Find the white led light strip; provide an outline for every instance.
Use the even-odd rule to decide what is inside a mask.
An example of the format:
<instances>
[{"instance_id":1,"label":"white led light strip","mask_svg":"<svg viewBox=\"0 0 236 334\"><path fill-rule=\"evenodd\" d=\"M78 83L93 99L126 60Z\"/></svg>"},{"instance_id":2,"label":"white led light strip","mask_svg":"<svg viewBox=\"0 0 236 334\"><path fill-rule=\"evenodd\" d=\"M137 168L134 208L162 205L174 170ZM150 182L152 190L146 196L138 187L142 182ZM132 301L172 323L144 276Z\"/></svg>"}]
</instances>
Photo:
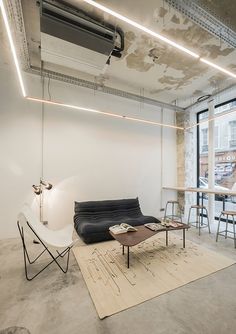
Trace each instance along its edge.
<instances>
[{"instance_id":1,"label":"white led light strip","mask_svg":"<svg viewBox=\"0 0 236 334\"><path fill-rule=\"evenodd\" d=\"M201 57L197 54L188 49L161 35L155 32L124 16L92 0L82 0L85 2L111 15L124 22L125 22L138 29L145 32L150 35L174 47L186 53L195 58L197 58L201 61L210 66L234 78L236 78L236 74L233 73Z\"/></svg>"},{"instance_id":2,"label":"white led light strip","mask_svg":"<svg viewBox=\"0 0 236 334\"><path fill-rule=\"evenodd\" d=\"M26 93L22 76L18 60L17 56L16 51L11 33L6 11L3 0L0 0L0 7L2 12L4 23L6 28L7 34L9 41L11 50L15 65L19 81L23 97L26 97Z\"/></svg>"},{"instance_id":3,"label":"white led light strip","mask_svg":"<svg viewBox=\"0 0 236 334\"><path fill-rule=\"evenodd\" d=\"M200 61L216 69L217 69L222 72L228 75L234 77L232 78L236 78L236 74L233 73L213 63L203 58L200 58Z\"/></svg>"},{"instance_id":4,"label":"white led light strip","mask_svg":"<svg viewBox=\"0 0 236 334\"><path fill-rule=\"evenodd\" d=\"M184 128L169 124L163 124L158 122L141 119L118 114L110 113L103 111L77 106L63 103L49 100L36 98L32 97L26 97L26 99L31 101L49 104L49 105L53 105L68 108L95 113L112 117L128 120L154 125L162 126L164 127L182 130L184 130Z\"/></svg>"}]
</instances>

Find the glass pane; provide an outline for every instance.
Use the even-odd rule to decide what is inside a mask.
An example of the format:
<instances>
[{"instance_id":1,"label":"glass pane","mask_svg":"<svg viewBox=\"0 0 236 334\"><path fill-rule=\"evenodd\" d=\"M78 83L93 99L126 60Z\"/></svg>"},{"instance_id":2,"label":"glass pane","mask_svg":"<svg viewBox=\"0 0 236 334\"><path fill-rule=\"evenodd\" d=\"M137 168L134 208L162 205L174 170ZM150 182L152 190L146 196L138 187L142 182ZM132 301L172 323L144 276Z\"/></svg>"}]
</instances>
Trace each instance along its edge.
<instances>
[{"instance_id":1,"label":"glass pane","mask_svg":"<svg viewBox=\"0 0 236 334\"><path fill-rule=\"evenodd\" d=\"M236 113L230 114L215 120L215 188L221 190L236 190ZM208 123L204 122L208 116L208 111L199 114L199 121L202 122L199 126L199 168L199 187L206 188L208 187ZM215 109L215 114L219 115L222 113L228 112L236 108L236 100ZM221 195L215 195L215 203L216 210L215 215L218 217L223 208L223 203ZM226 197L226 209L236 211L236 197ZM208 205L208 198L205 194L203 199L204 205Z\"/></svg>"},{"instance_id":2,"label":"glass pane","mask_svg":"<svg viewBox=\"0 0 236 334\"><path fill-rule=\"evenodd\" d=\"M218 129L218 146L215 145L215 177L218 184L218 188L227 190L236 189L236 113L232 113L221 118L215 120L215 124ZM235 109L236 104L236 100L218 108L216 108L215 112L218 116L221 113L230 111ZM226 209L231 210L236 210L236 198L228 197L226 200ZM216 203L216 215L219 215L222 207L221 203Z\"/></svg>"}]
</instances>

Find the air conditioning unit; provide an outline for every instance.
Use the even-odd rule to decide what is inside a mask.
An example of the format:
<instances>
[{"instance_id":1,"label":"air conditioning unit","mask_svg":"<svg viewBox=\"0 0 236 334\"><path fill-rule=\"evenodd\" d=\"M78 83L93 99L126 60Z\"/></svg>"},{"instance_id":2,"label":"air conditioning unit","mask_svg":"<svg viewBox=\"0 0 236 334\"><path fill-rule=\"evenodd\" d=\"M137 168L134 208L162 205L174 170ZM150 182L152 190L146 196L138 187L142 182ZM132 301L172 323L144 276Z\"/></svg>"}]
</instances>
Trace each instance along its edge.
<instances>
[{"instance_id":1,"label":"air conditioning unit","mask_svg":"<svg viewBox=\"0 0 236 334\"><path fill-rule=\"evenodd\" d=\"M75 11L65 8L56 2L51 0L43 0L41 3L41 13L40 17L41 33L41 59L43 61L74 69L95 75L99 75L109 61L111 54L120 57L121 55L123 41L120 42L121 47L117 47L117 35L122 41L122 35L117 33L117 31L110 26L106 26L84 15L80 15Z\"/></svg>"}]
</instances>

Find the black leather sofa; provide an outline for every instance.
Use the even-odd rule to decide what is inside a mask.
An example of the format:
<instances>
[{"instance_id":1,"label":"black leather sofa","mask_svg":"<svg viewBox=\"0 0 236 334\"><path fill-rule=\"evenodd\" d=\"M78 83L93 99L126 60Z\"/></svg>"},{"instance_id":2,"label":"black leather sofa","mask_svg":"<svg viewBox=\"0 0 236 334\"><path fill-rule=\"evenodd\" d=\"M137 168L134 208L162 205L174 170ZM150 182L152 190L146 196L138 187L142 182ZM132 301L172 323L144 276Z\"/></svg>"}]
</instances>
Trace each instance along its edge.
<instances>
[{"instance_id":1,"label":"black leather sofa","mask_svg":"<svg viewBox=\"0 0 236 334\"><path fill-rule=\"evenodd\" d=\"M75 202L74 226L78 234L86 244L90 243L103 241L113 239L109 233L109 227L118 224L127 223L133 226L142 225L146 223L154 223L159 221L151 216L144 216L141 211L138 198L133 199L109 200L101 201Z\"/></svg>"}]
</instances>

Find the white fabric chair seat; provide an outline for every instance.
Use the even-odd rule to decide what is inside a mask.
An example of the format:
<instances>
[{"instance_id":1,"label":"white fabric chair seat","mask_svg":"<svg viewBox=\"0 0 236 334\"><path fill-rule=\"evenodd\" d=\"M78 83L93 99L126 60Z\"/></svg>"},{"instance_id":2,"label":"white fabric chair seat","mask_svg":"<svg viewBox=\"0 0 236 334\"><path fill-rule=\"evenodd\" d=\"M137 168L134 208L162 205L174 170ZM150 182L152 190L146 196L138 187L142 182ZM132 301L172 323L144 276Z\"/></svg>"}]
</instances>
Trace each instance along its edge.
<instances>
[{"instance_id":1,"label":"white fabric chair seat","mask_svg":"<svg viewBox=\"0 0 236 334\"><path fill-rule=\"evenodd\" d=\"M73 224L69 224L62 229L58 230L52 230L43 225L39 220L34 214L29 206L25 204L21 210L21 211L18 216L19 221L22 216L23 216L33 230L39 237L42 241L46 243L47 245L59 248L65 248L73 245L73 241L72 237L73 233L73 228L74 230Z\"/></svg>"}]
</instances>

